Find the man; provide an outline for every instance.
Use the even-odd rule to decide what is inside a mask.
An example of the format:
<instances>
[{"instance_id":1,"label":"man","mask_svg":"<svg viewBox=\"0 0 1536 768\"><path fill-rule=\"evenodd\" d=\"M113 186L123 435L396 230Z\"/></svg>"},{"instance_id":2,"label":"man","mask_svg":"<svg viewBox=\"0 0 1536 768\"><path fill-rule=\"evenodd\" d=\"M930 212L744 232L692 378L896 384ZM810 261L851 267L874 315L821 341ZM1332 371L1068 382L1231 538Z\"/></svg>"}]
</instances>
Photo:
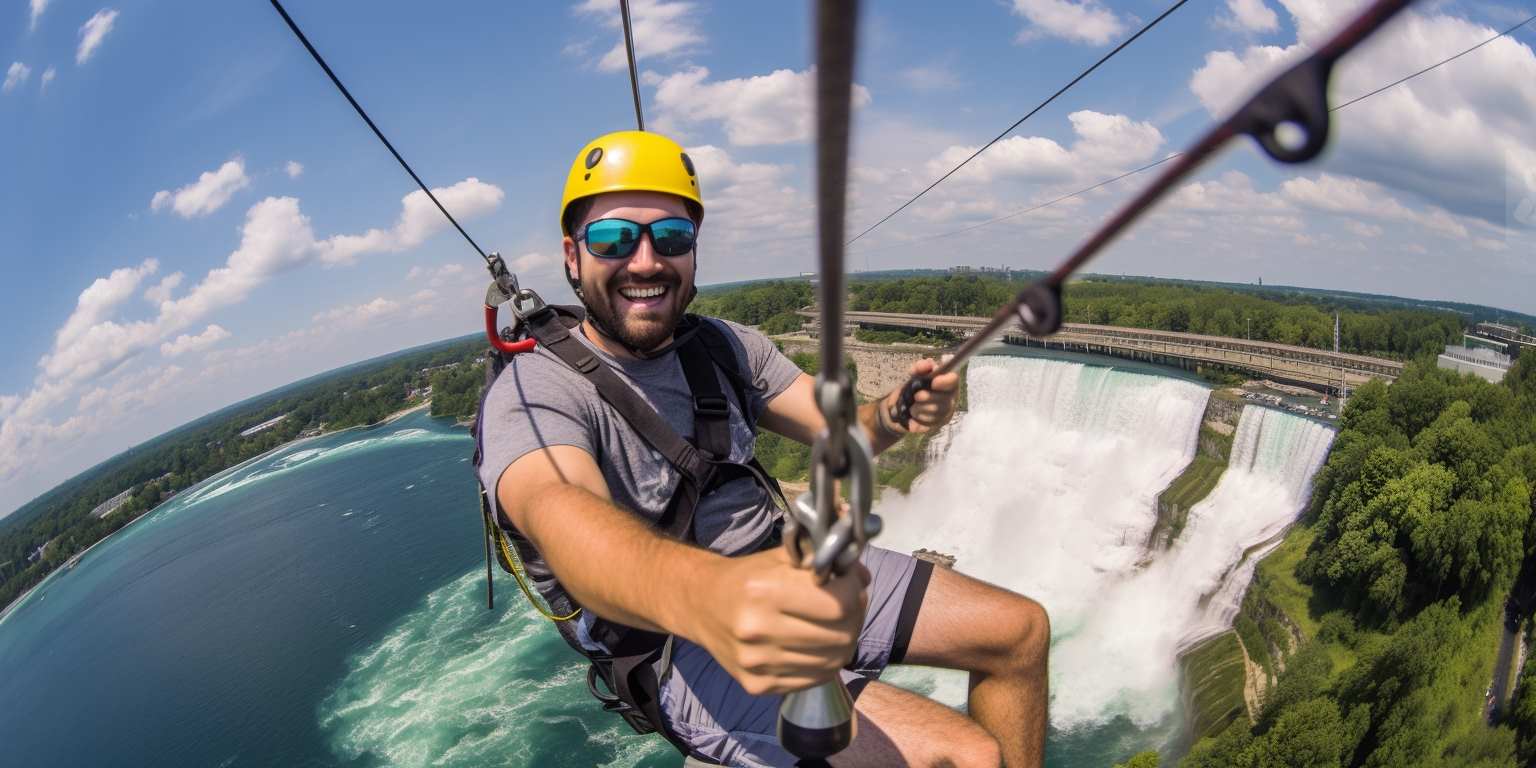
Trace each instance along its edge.
<instances>
[{"instance_id":1,"label":"man","mask_svg":"<svg viewBox=\"0 0 1536 768\"><path fill-rule=\"evenodd\" d=\"M858 570L820 585L775 543L779 512L765 483L742 473L707 490L695 507L686 542L658 530L678 492L681 474L640 436L584 375L542 346L513 358L487 395L481 415L482 483L494 492L500 521L518 531L548 578L538 586L551 603L582 609L561 631L582 652L598 660L615 651L603 644L600 623L672 636L670 665L658 673L660 724L670 741L696 757L728 765L793 765L774 734L780 696L841 676L856 695L857 736L850 746L829 760L835 766L952 765L963 766L1040 766L1045 728L1048 619L1035 601L898 553L871 546ZM567 182L561 216L566 270L588 314L570 333L655 409L678 434L695 441L695 403L678 352L692 342L676 332L692 297L698 257L693 238L705 212L694 168L681 146L655 133L621 132L597 138L579 154ZM747 394L728 398L729 461L739 466L751 460L754 424L808 444L825 426L813 397L813 382L760 334L735 324L705 319L727 341ZM859 408L859 420L876 452L948 421L959 379L951 372L917 395L910 422L897 425L891 415L896 393ZM968 717L930 700L874 680L892 662L963 669L971 672ZM931 374L932 361L922 361L911 373Z\"/></svg>"}]
</instances>

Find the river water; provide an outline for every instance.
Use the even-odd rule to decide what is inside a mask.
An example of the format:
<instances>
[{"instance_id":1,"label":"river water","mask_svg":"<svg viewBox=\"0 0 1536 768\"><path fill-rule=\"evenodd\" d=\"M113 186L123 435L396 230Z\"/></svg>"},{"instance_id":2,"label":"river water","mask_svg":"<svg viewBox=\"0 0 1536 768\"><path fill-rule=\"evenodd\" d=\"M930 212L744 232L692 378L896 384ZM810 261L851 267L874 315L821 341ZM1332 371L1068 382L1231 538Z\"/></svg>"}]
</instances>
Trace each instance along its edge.
<instances>
[{"instance_id":1,"label":"river water","mask_svg":"<svg viewBox=\"0 0 1536 768\"><path fill-rule=\"evenodd\" d=\"M287 446L191 488L90 552L76 568L55 574L0 621L0 748L13 765L346 765L674 766L679 759L664 741L634 737L618 719L599 710L584 691L584 667L498 571L498 610L485 609L483 551L467 433L419 413L383 427L339 433ZM938 548L957 555L961 569L1039 598L1053 613L1051 766L1102 766L1142 749L1167 745L1178 724L1174 654L1186 640L1228 620L1252 567L1240 555L1293 518L1332 433L1288 414L1248 408L1239 429L1235 464L1206 503L1195 508L1181 543L1140 567L1156 494L1191 459L1207 390L1196 382L1037 356L978 358L969 373L971 411L946 430L946 453L905 498L892 493L877 507L888 523L883 546ZM963 676L914 668L893 671L887 679L963 707Z\"/></svg>"}]
</instances>

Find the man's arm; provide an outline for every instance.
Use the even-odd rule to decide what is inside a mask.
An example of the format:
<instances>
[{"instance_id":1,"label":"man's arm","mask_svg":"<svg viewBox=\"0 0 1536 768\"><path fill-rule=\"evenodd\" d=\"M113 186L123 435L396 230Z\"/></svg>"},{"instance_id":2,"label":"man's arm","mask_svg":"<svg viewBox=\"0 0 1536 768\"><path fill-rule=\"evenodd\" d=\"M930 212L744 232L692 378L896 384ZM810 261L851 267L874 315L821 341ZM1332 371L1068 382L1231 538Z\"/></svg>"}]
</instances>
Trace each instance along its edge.
<instances>
[{"instance_id":1,"label":"man's arm","mask_svg":"<svg viewBox=\"0 0 1536 768\"><path fill-rule=\"evenodd\" d=\"M959 383L959 373L953 372L934 378L930 388L916 393L910 419L905 425L898 425L889 416L900 395L900 388L875 401L859 406L856 419L864 429L873 453L877 455L893 445L907 434L919 434L942 426L952 415ZM791 385L768 403L758 423L765 428L805 444L810 444L827 426L815 399L815 380L803 372ZM930 375L936 366L932 360L925 359L914 363L910 370L911 376Z\"/></svg>"},{"instance_id":2,"label":"man's arm","mask_svg":"<svg viewBox=\"0 0 1536 768\"><path fill-rule=\"evenodd\" d=\"M506 516L539 550L568 593L585 609L623 625L680 635L706 648L751 694L783 693L827 681L851 657L862 620L868 573L862 569L819 586L811 572L793 567L782 547L747 557L729 558L667 538L637 516L613 504L600 471L591 455L575 446L554 445L527 453L509 465L497 481L497 499Z\"/></svg>"}]
</instances>

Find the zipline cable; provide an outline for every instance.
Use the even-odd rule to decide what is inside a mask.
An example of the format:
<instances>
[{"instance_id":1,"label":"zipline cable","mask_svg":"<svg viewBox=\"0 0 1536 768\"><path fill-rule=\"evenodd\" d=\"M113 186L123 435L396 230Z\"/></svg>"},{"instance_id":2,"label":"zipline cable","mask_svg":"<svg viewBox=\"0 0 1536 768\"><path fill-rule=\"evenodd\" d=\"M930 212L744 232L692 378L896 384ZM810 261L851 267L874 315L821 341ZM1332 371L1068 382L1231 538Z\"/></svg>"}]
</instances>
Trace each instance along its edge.
<instances>
[{"instance_id":1,"label":"zipline cable","mask_svg":"<svg viewBox=\"0 0 1536 768\"><path fill-rule=\"evenodd\" d=\"M634 104L637 127L638 131L645 131L645 127L641 99L638 84L637 65L631 25L631 19L628 0L619 0L630 81Z\"/></svg>"},{"instance_id":2,"label":"zipline cable","mask_svg":"<svg viewBox=\"0 0 1536 768\"><path fill-rule=\"evenodd\" d=\"M1239 134L1251 136L1273 160L1293 164L1315 159L1328 142L1331 112L1327 100L1328 83L1335 63L1409 5L1413 0L1376 0L1316 51L1269 82L1237 110L1202 136L1192 147L1176 157L1153 182L1118 210L1065 260L1043 279L1029 283L1008 303L997 310L985 326L971 335L929 376L911 378L904 387L892 417L905 424L916 393L928 387L932 377L954 371L1009 322L1016 319L1030 336L1050 336L1060 328L1063 314L1061 292L1066 280L1184 179Z\"/></svg>"},{"instance_id":3,"label":"zipline cable","mask_svg":"<svg viewBox=\"0 0 1536 768\"><path fill-rule=\"evenodd\" d=\"M290 16L278 0L269 0L281 17L336 87L414 181L488 265L494 269L495 262L470 236L448 211L389 141L340 80Z\"/></svg>"},{"instance_id":4,"label":"zipline cable","mask_svg":"<svg viewBox=\"0 0 1536 768\"><path fill-rule=\"evenodd\" d=\"M1113 57L1189 1L1179 0L1177 2L1102 57L1024 115L1006 129L900 206L850 240L846 244L851 245L901 212L1006 136Z\"/></svg>"},{"instance_id":5,"label":"zipline cable","mask_svg":"<svg viewBox=\"0 0 1536 768\"><path fill-rule=\"evenodd\" d=\"M899 248L963 234L1007 220L1039 211L1164 164L1185 153L1177 152L1145 165L1044 202L978 223L943 233L918 237L898 242L885 244L885 248ZM1532 15L1523 21L1468 48L1397 80L1330 108L1331 114L1414 79L1483 47L1500 38L1508 36L1536 20L1536 15Z\"/></svg>"},{"instance_id":6,"label":"zipline cable","mask_svg":"<svg viewBox=\"0 0 1536 768\"><path fill-rule=\"evenodd\" d=\"M841 333L845 296L844 244L852 93L858 0L820 0L816 5L815 35L816 77L816 193L820 260L821 366L815 385L815 401L827 424L813 442L810 492L801 495L785 514L783 542L794 565L813 569L819 582L857 566L858 558L870 537L878 533L878 519L869 514L873 498L873 464L871 447L856 417L854 392L844 362ZM845 748L856 737L852 697L838 677L783 697L776 732L786 751L815 764ZM847 488L847 509L840 505L839 484Z\"/></svg>"}]
</instances>

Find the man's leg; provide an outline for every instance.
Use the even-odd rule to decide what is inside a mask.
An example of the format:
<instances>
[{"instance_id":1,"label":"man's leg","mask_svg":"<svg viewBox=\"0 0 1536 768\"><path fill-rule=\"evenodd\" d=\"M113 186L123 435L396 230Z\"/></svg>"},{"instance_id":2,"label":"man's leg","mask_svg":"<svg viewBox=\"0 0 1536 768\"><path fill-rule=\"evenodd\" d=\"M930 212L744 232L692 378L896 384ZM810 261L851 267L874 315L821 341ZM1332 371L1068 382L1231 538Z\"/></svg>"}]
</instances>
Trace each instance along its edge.
<instances>
[{"instance_id":1,"label":"man's leg","mask_svg":"<svg viewBox=\"0 0 1536 768\"><path fill-rule=\"evenodd\" d=\"M899 688L872 680L865 685L856 702L858 721L855 739L849 747L828 760L834 768L891 768L897 766L965 768L997 768L1001 761L998 742L974 721L946 706Z\"/></svg>"},{"instance_id":2,"label":"man's leg","mask_svg":"<svg viewBox=\"0 0 1536 768\"><path fill-rule=\"evenodd\" d=\"M1047 658L1050 636L1049 620L1043 607L1033 600L945 568L934 568L906 653L900 662L970 671L968 715L999 743L1005 764L1011 768L1031 768L1042 765L1048 702Z\"/></svg>"}]
</instances>

